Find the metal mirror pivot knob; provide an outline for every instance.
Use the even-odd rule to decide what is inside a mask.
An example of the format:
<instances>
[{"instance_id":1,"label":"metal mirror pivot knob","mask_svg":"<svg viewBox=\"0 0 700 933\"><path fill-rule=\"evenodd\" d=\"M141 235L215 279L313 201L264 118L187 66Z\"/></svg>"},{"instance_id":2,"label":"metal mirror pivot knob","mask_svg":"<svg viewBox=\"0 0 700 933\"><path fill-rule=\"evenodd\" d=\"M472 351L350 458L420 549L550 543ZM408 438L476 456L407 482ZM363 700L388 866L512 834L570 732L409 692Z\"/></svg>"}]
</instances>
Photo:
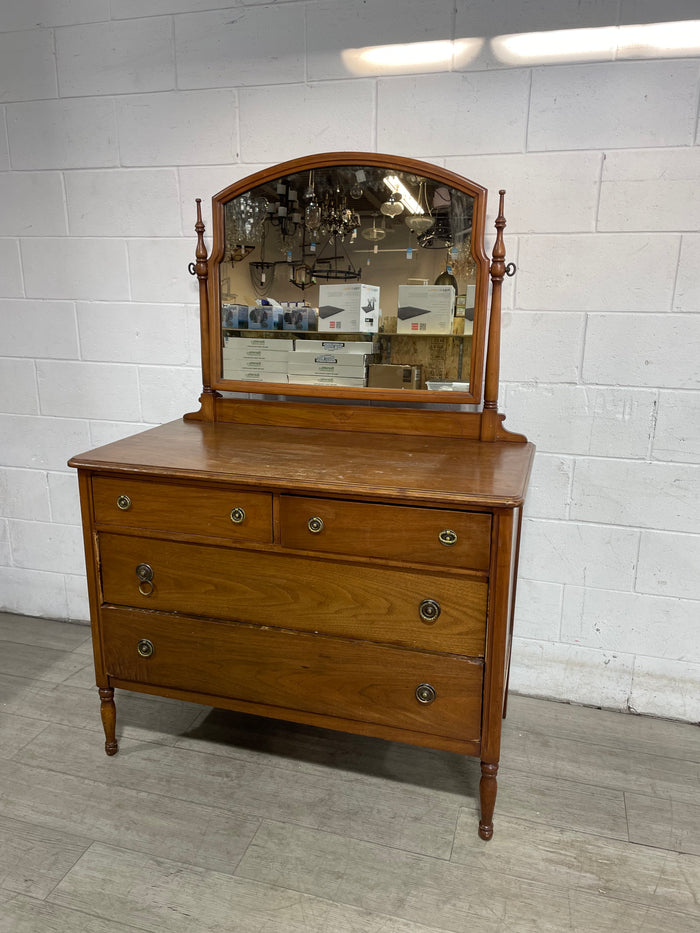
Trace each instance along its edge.
<instances>
[{"instance_id":1,"label":"metal mirror pivot knob","mask_svg":"<svg viewBox=\"0 0 700 933\"><path fill-rule=\"evenodd\" d=\"M146 639L140 639L137 644L137 651L140 656L144 658L148 658L152 656L154 652L154 645L150 640Z\"/></svg>"},{"instance_id":2,"label":"metal mirror pivot knob","mask_svg":"<svg viewBox=\"0 0 700 933\"><path fill-rule=\"evenodd\" d=\"M427 683L422 683L416 687L415 694L417 701L425 705L430 705L436 698L437 694L435 688L431 685Z\"/></svg>"},{"instance_id":3,"label":"metal mirror pivot knob","mask_svg":"<svg viewBox=\"0 0 700 933\"><path fill-rule=\"evenodd\" d=\"M310 532L316 534L320 533L324 529L324 524L323 519L317 516L313 516L308 520L307 525Z\"/></svg>"}]
</instances>

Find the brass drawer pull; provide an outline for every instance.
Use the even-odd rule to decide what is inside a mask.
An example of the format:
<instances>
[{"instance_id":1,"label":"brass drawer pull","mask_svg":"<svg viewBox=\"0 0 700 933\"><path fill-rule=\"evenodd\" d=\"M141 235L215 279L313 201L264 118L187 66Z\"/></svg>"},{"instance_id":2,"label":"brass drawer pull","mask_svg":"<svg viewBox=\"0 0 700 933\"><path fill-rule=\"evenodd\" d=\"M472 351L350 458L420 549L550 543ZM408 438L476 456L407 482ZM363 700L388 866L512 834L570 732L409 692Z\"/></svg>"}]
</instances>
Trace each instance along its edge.
<instances>
[{"instance_id":1,"label":"brass drawer pull","mask_svg":"<svg viewBox=\"0 0 700 933\"><path fill-rule=\"evenodd\" d=\"M230 515L231 521L235 524L241 524L245 520L246 516L245 509L238 507L234 507L231 511Z\"/></svg>"},{"instance_id":2,"label":"brass drawer pull","mask_svg":"<svg viewBox=\"0 0 700 933\"><path fill-rule=\"evenodd\" d=\"M137 651L140 656L144 658L148 658L152 656L154 652L154 645L150 640L146 639L140 639L137 645Z\"/></svg>"},{"instance_id":3,"label":"brass drawer pull","mask_svg":"<svg viewBox=\"0 0 700 933\"><path fill-rule=\"evenodd\" d=\"M441 608L438 602L432 599L423 599L419 605L419 615L422 621L431 624L437 621L441 613Z\"/></svg>"},{"instance_id":4,"label":"brass drawer pull","mask_svg":"<svg viewBox=\"0 0 700 933\"><path fill-rule=\"evenodd\" d=\"M131 500L129 496L125 494L122 494L117 497L116 504L119 509L123 511L130 509L132 504Z\"/></svg>"},{"instance_id":5,"label":"brass drawer pull","mask_svg":"<svg viewBox=\"0 0 700 933\"><path fill-rule=\"evenodd\" d=\"M154 574L153 568L148 563L142 563L136 566L136 575L139 582L138 587L139 593L143 596L148 597L153 594L154 587L152 582Z\"/></svg>"},{"instance_id":6,"label":"brass drawer pull","mask_svg":"<svg viewBox=\"0 0 700 933\"><path fill-rule=\"evenodd\" d=\"M447 547L452 546L457 543L458 538L457 534L454 530L450 529L445 529L440 532L438 536L440 543Z\"/></svg>"},{"instance_id":7,"label":"brass drawer pull","mask_svg":"<svg viewBox=\"0 0 700 933\"><path fill-rule=\"evenodd\" d=\"M415 696L419 703L426 705L432 704L436 698L437 694L435 688L431 685L427 683L422 683L416 687Z\"/></svg>"},{"instance_id":8,"label":"brass drawer pull","mask_svg":"<svg viewBox=\"0 0 700 933\"><path fill-rule=\"evenodd\" d=\"M320 533L324 527L324 523L322 518L315 516L308 519L307 526L310 532L316 534Z\"/></svg>"}]
</instances>

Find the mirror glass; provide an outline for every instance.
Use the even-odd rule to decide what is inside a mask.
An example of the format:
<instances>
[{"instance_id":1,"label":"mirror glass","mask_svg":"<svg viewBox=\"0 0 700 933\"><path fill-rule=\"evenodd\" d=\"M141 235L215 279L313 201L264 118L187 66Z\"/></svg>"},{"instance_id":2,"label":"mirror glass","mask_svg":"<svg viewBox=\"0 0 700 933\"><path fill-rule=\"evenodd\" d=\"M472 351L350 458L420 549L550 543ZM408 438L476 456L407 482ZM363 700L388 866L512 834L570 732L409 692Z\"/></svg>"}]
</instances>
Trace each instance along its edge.
<instances>
[{"instance_id":1,"label":"mirror glass","mask_svg":"<svg viewBox=\"0 0 700 933\"><path fill-rule=\"evenodd\" d=\"M469 393L475 308L485 303L485 287L476 288L479 275L485 276L479 243L473 244L475 196L440 179L406 169L407 160L397 160L395 166L364 164L314 165L261 181L221 203L224 224L218 251L217 303L221 329L221 372L222 380L270 385L254 390L283 393L283 384L297 392L310 387L353 390L436 390Z\"/></svg>"}]
</instances>

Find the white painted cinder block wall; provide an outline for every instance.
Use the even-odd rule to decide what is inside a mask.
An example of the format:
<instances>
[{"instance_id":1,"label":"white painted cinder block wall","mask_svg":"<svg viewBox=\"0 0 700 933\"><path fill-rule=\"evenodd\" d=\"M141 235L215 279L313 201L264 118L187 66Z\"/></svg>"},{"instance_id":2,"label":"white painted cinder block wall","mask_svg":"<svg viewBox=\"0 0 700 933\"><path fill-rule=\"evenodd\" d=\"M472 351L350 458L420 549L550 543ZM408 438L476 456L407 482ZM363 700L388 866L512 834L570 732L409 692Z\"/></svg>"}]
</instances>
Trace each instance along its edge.
<instances>
[{"instance_id":1,"label":"white painted cinder block wall","mask_svg":"<svg viewBox=\"0 0 700 933\"><path fill-rule=\"evenodd\" d=\"M188 0L3 0L0 10L0 607L21 614L84 620L88 615L75 477L65 464L70 455L194 410L200 386L196 291L185 266L193 257L194 201L265 165L318 150L377 150L435 161L489 186L507 188L507 247L520 272L507 284L502 357L502 403L511 428L526 433L539 447L525 526L511 685L521 692L692 720L700 720L700 500L697 469L700 452L700 149L697 132L700 61L692 23L682 29L696 49L654 50L648 46L563 53L569 37L627 37L605 27L699 18L697 0L522 0L290 0L279 2ZM356 73L343 50L468 38L453 65L413 64ZM502 61L500 36L564 29L556 44L563 56Z\"/></svg>"}]
</instances>

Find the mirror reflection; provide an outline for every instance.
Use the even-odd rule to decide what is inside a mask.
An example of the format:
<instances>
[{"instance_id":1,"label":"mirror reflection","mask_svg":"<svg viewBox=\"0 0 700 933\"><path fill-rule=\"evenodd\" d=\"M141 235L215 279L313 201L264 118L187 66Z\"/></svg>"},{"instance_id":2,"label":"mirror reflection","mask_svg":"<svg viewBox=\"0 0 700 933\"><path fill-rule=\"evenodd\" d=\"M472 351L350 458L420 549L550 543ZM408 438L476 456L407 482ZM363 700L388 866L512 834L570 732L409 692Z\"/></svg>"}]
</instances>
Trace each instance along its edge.
<instances>
[{"instance_id":1,"label":"mirror reflection","mask_svg":"<svg viewBox=\"0 0 700 933\"><path fill-rule=\"evenodd\" d=\"M224 206L224 252L219 267L223 378L241 381L353 387L468 390L477 267L472 250L473 197L438 180L390 168L366 165L321 166L274 179L231 199Z\"/></svg>"}]
</instances>

